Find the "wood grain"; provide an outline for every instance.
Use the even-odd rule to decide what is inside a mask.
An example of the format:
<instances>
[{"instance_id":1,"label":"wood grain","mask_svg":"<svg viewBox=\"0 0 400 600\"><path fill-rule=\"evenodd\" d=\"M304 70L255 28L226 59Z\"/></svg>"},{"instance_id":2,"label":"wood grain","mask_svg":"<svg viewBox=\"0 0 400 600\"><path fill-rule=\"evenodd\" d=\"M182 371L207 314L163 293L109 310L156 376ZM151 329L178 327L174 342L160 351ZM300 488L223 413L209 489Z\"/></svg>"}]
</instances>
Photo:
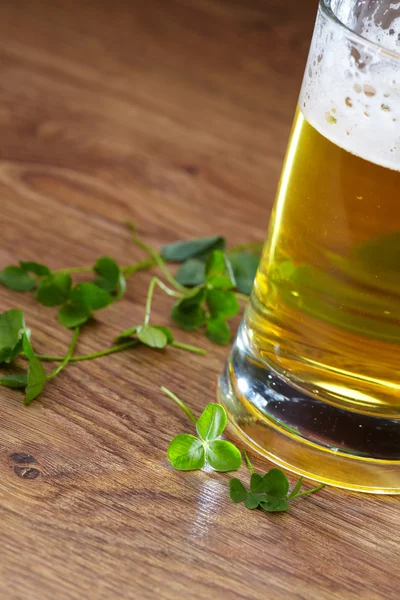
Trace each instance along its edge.
<instances>
[{"instance_id":1,"label":"wood grain","mask_svg":"<svg viewBox=\"0 0 400 600\"><path fill-rule=\"evenodd\" d=\"M1 239L0 266L21 260L44 260L53 268L91 264L99 255L110 254L123 263L138 261L144 255L132 246L122 222L129 217L136 222L145 241L158 246L173 239L221 233L233 244L264 238L317 7L312 1L249 0L85 0L3 0L0 7L0 191ZM163 383L181 395L196 412L215 397L216 380L227 352L198 336L179 332L179 338L207 348L205 359L175 350L157 352L144 349L72 366L49 385L41 400L24 409L20 394L1 388L0 489L0 598L5 600L158 599L275 599L336 600L398 598L400 570L398 499L370 497L328 489L293 506L289 514L267 516L232 505L227 492L229 476L201 472L186 474L171 471L165 455L170 437L189 428L185 416L158 391ZM108 346L116 332L141 320L150 273L142 273L131 280L126 298L99 315L99 323L87 327L77 347L81 354ZM0 289L0 309L23 308L39 352L64 353L71 337L29 296ZM169 300L157 294L153 318L168 325ZM267 462L254 458L260 469L267 469Z\"/></svg>"}]
</instances>

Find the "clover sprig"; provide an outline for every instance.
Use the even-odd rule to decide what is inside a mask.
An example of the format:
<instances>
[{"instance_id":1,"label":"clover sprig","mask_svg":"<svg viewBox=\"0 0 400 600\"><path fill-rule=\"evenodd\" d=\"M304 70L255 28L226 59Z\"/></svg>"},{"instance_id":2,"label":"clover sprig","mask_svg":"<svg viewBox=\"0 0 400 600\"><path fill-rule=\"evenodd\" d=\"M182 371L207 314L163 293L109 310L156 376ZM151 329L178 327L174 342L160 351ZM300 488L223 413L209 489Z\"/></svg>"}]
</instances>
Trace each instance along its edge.
<instances>
[{"instance_id":1,"label":"clover sprig","mask_svg":"<svg viewBox=\"0 0 400 600\"><path fill-rule=\"evenodd\" d=\"M226 412L222 405L214 403L208 404L198 419L194 415L187 405L168 389L162 386L162 391L179 405L185 412L196 428L197 436L190 434L180 434L173 438L168 447L168 457L173 467L178 470L190 471L202 469L207 464L215 470L221 472L237 470L241 465L242 459L240 451L230 442L219 438L225 430L227 419Z\"/></svg>"},{"instance_id":2,"label":"clover sprig","mask_svg":"<svg viewBox=\"0 0 400 600\"><path fill-rule=\"evenodd\" d=\"M236 478L230 479L230 498L235 504L243 503L247 509L252 510L259 508L267 512L283 512L288 510L292 501L301 497L317 492L323 488L325 484L321 484L307 491L300 492L303 481L302 476L289 494L289 482L285 474L281 469L273 468L263 475L256 473L245 450L244 455L251 474L249 491L240 480Z\"/></svg>"},{"instance_id":3,"label":"clover sprig","mask_svg":"<svg viewBox=\"0 0 400 600\"><path fill-rule=\"evenodd\" d=\"M29 378L32 384L30 391L26 392L25 403L32 401L43 389L48 378L52 378L70 362L90 360L143 345L159 350L170 347L205 355L204 349L179 341L169 327L151 322L151 308L155 289L158 288L175 300L171 310L172 321L182 329L193 331L204 327L206 335L213 343L226 344L231 340L231 331L228 321L240 311L239 300L246 299L243 290L249 291L257 267L260 245L252 244L238 247L226 252L224 238L216 236L173 243L163 247L160 253L140 239L134 226L128 223L134 244L147 253L148 257L138 263L122 266L109 256L100 256L91 267L75 267L53 270L44 264L32 261L22 261L17 265L8 266L0 271L0 284L12 290L20 292L32 292L39 303L50 308L58 308L57 319L62 326L74 330L71 347L64 356L40 355L29 351L29 331L25 328L23 312L13 309L0 315L0 363L8 363L21 356L30 361L28 372L7 374L0 378L0 385L27 390ZM97 313L120 300L126 291L127 281L135 273L158 266L165 281L155 275L150 282L145 305L143 322L129 326L116 336L114 345L87 355L74 355L74 349L83 326L90 320L97 318ZM60 362L62 366L47 375L37 362L48 361ZM179 262L181 266L174 276L170 271L165 261ZM73 281L75 275L89 277L89 281Z\"/></svg>"}]
</instances>

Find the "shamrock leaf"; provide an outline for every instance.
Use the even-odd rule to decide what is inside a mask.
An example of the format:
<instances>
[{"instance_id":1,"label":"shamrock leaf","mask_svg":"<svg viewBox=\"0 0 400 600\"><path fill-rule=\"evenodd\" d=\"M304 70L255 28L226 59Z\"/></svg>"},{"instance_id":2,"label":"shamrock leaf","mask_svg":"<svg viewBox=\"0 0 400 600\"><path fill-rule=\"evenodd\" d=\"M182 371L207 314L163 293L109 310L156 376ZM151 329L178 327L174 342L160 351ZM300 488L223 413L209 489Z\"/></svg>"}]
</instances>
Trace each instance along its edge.
<instances>
[{"instance_id":1,"label":"shamrock leaf","mask_svg":"<svg viewBox=\"0 0 400 600\"><path fill-rule=\"evenodd\" d=\"M0 378L0 385L11 388L17 389L24 388L28 385L28 381L27 374L10 374Z\"/></svg>"},{"instance_id":2,"label":"shamrock leaf","mask_svg":"<svg viewBox=\"0 0 400 600\"><path fill-rule=\"evenodd\" d=\"M114 291L117 285L120 270L118 265L113 258L106 256L97 259L93 269L99 277L93 281L94 284L109 292Z\"/></svg>"},{"instance_id":3,"label":"shamrock leaf","mask_svg":"<svg viewBox=\"0 0 400 600\"><path fill-rule=\"evenodd\" d=\"M25 354L29 360L29 364L27 378L27 384L25 391L24 405L28 405L43 391L47 378L42 365L39 359L35 355L29 340L25 332L23 339L23 348Z\"/></svg>"},{"instance_id":4,"label":"shamrock leaf","mask_svg":"<svg viewBox=\"0 0 400 600\"><path fill-rule=\"evenodd\" d=\"M205 295L205 289L196 290L196 289L191 293L189 294L175 303L172 309L171 314L172 319L182 328L188 331L192 331L205 324L207 320L205 309L201 305Z\"/></svg>"},{"instance_id":5,"label":"shamrock leaf","mask_svg":"<svg viewBox=\"0 0 400 600\"><path fill-rule=\"evenodd\" d=\"M215 470L219 472L225 472L237 470L241 465L242 460L241 453L238 448L228 441L222 440L214 440L205 445L206 457L206 462Z\"/></svg>"},{"instance_id":6,"label":"shamrock leaf","mask_svg":"<svg viewBox=\"0 0 400 600\"><path fill-rule=\"evenodd\" d=\"M213 342L217 344L224 345L229 344L231 337L231 332L229 326L223 317L219 316L220 317L213 318L208 321L206 329L206 336Z\"/></svg>"},{"instance_id":7,"label":"shamrock leaf","mask_svg":"<svg viewBox=\"0 0 400 600\"><path fill-rule=\"evenodd\" d=\"M252 494L258 494L267 492L267 486L265 482L265 478L260 475L256 473L252 473L250 483L250 490Z\"/></svg>"},{"instance_id":8,"label":"shamrock leaf","mask_svg":"<svg viewBox=\"0 0 400 600\"><path fill-rule=\"evenodd\" d=\"M154 329L159 330L159 331L164 333L167 339L167 343L168 345L173 343L174 341L174 337L172 332L168 327L162 326L152 326Z\"/></svg>"},{"instance_id":9,"label":"shamrock leaf","mask_svg":"<svg viewBox=\"0 0 400 600\"><path fill-rule=\"evenodd\" d=\"M97 286L105 290L109 293L117 292L118 299L124 294L126 287L126 281L118 265L115 260L107 256L103 256L96 261L94 268L95 273L99 276L92 282Z\"/></svg>"},{"instance_id":10,"label":"shamrock leaf","mask_svg":"<svg viewBox=\"0 0 400 600\"><path fill-rule=\"evenodd\" d=\"M29 273L19 266L8 266L0 272L0 283L6 287L12 290L17 291L30 291L35 288L36 283L35 279L30 276Z\"/></svg>"},{"instance_id":11,"label":"shamrock leaf","mask_svg":"<svg viewBox=\"0 0 400 600\"><path fill-rule=\"evenodd\" d=\"M67 301L72 284L72 280L70 275L66 273L60 273L56 274L50 274L42 278L36 291L35 296L40 303L46 306L56 306L62 304Z\"/></svg>"},{"instance_id":12,"label":"shamrock leaf","mask_svg":"<svg viewBox=\"0 0 400 600\"><path fill-rule=\"evenodd\" d=\"M69 299L72 305L84 307L90 311L95 310L99 310L111 304L113 300L109 292L90 282L84 282L76 285L71 291Z\"/></svg>"},{"instance_id":13,"label":"shamrock leaf","mask_svg":"<svg viewBox=\"0 0 400 600\"><path fill-rule=\"evenodd\" d=\"M240 503L244 502L247 497L248 493L244 485L240 480L236 478L232 478L230 481L230 497L233 503Z\"/></svg>"},{"instance_id":14,"label":"shamrock leaf","mask_svg":"<svg viewBox=\"0 0 400 600\"><path fill-rule=\"evenodd\" d=\"M196 426L197 433L203 441L213 440L219 437L225 429L227 421L226 413L224 409L220 404L212 403L207 406L197 421Z\"/></svg>"},{"instance_id":15,"label":"shamrock leaf","mask_svg":"<svg viewBox=\"0 0 400 600\"><path fill-rule=\"evenodd\" d=\"M161 349L174 342L174 338L171 331L168 327L160 326L141 325L129 328L120 333L115 339L118 341L125 339L131 338L136 335L140 342L152 348L157 348Z\"/></svg>"},{"instance_id":16,"label":"shamrock leaf","mask_svg":"<svg viewBox=\"0 0 400 600\"><path fill-rule=\"evenodd\" d=\"M161 257L170 262L182 262L192 258L204 258L211 252L216 249L223 250L225 246L225 241L223 237L219 236L214 236L185 241L178 241L164 246L161 250Z\"/></svg>"},{"instance_id":17,"label":"shamrock leaf","mask_svg":"<svg viewBox=\"0 0 400 600\"><path fill-rule=\"evenodd\" d=\"M164 348L168 343L168 337L163 328L156 327L148 325L142 325L137 328L137 335L139 340L144 344L152 348Z\"/></svg>"},{"instance_id":18,"label":"shamrock leaf","mask_svg":"<svg viewBox=\"0 0 400 600\"><path fill-rule=\"evenodd\" d=\"M225 318L232 318L239 312L240 308L235 292L216 289L212 289L207 291L206 301L211 317L215 318L221 316Z\"/></svg>"},{"instance_id":19,"label":"shamrock leaf","mask_svg":"<svg viewBox=\"0 0 400 600\"><path fill-rule=\"evenodd\" d=\"M277 498L273 496L267 496L265 500L260 500L259 505L264 511L269 512L283 512L289 509L289 501L285 498Z\"/></svg>"},{"instance_id":20,"label":"shamrock leaf","mask_svg":"<svg viewBox=\"0 0 400 600\"><path fill-rule=\"evenodd\" d=\"M246 496L245 503L245 507L250 510L254 510L255 509L259 506L262 499L263 498L254 494L249 494Z\"/></svg>"},{"instance_id":21,"label":"shamrock leaf","mask_svg":"<svg viewBox=\"0 0 400 600\"><path fill-rule=\"evenodd\" d=\"M75 328L83 324L93 316L93 311L99 310L107 306L112 303L113 299L110 293L90 282L84 282L76 285L70 292L68 302L62 306L58 314L58 319L60 324L68 328Z\"/></svg>"},{"instance_id":22,"label":"shamrock leaf","mask_svg":"<svg viewBox=\"0 0 400 600\"><path fill-rule=\"evenodd\" d=\"M251 472L250 489L249 493L245 487L238 479L234 478L230 480L230 497L233 503L240 503L244 502L246 508L250 510L260 508L266 512L283 512L288 510L291 501L297 498L317 492L325 486L322 484L305 492L300 492L302 481L301 477L289 495L289 483L284 473L279 469L273 468L263 476L255 473L246 452L244 452L245 458Z\"/></svg>"},{"instance_id":23,"label":"shamrock leaf","mask_svg":"<svg viewBox=\"0 0 400 600\"><path fill-rule=\"evenodd\" d=\"M264 482L265 489L263 491L267 492L269 495L281 498L286 496L288 492L289 487L289 483L286 476L280 469L274 468L269 471L263 478Z\"/></svg>"},{"instance_id":24,"label":"shamrock leaf","mask_svg":"<svg viewBox=\"0 0 400 600\"><path fill-rule=\"evenodd\" d=\"M77 306L70 303L66 303L60 309L57 316L59 323L63 326L67 328L74 328L81 325L85 323L92 317L92 313L84 306Z\"/></svg>"},{"instance_id":25,"label":"shamrock leaf","mask_svg":"<svg viewBox=\"0 0 400 600\"><path fill-rule=\"evenodd\" d=\"M179 283L184 286L196 286L201 285L205 283L205 263L198 259L188 259L177 271L175 275L175 279Z\"/></svg>"},{"instance_id":26,"label":"shamrock leaf","mask_svg":"<svg viewBox=\"0 0 400 600\"><path fill-rule=\"evenodd\" d=\"M207 286L209 289L216 288L214 289L230 290L235 287L234 275L229 261L222 250L215 250L208 258L206 262L206 278Z\"/></svg>"},{"instance_id":27,"label":"shamrock leaf","mask_svg":"<svg viewBox=\"0 0 400 600\"><path fill-rule=\"evenodd\" d=\"M205 454L203 442L194 436L187 434L180 434L171 441L168 448L168 457L173 467L178 470L197 470L202 468L205 463Z\"/></svg>"},{"instance_id":28,"label":"shamrock leaf","mask_svg":"<svg viewBox=\"0 0 400 600\"><path fill-rule=\"evenodd\" d=\"M194 470L202 468L206 463L215 470L221 472L236 470L240 467L242 458L239 450L230 442L223 440L217 439L225 429L227 419L225 410L221 405L213 403L207 406L198 420L184 402L166 388L161 389L182 408L196 426L196 429L200 439L192 435L186 434L179 435L173 439L168 448L168 457L173 467L182 470Z\"/></svg>"},{"instance_id":29,"label":"shamrock leaf","mask_svg":"<svg viewBox=\"0 0 400 600\"><path fill-rule=\"evenodd\" d=\"M230 261L232 268L237 289L241 292L247 295L251 293L255 276L256 274L259 262L259 257L249 252L241 252L230 255Z\"/></svg>"},{"instance_id":30,"label":"shamrock leaf","mask_svg":"<svg viewBox=\"0 0 400 600\"><path fill-rule=\"evenodd\" d=\"M22 337L23 351L26 357L30 360L36 357L35 356L35 355L31 344L27 334L28 333L24 332Z\"/></svg>"},{"instance_id":31,"label":"shamrock leaf","mask_svg":"<svg viewBox=\"0 0 400 600\"><path fill-rule=\"evenodd\" d=\"M28 405L43 391L47 378L42 365L39 359L35 356L30 359L29 364L27 379L27 387L25 388L25 392L24 405Z\"/></svg>"},{"instance_id":32,"label":"shamrock leaf","mask_svg":"<svg viewBox=\"0 0 400 600\"><path fill-rule=\"evenodd\" d=\"M45 276L47 276L51 274L51 270L47 266L40 263L29 261L20 261L20 265L23 270L27 272L30 272L40 277Z\"/></svg>"},{"instance_id":33,"label":"shamrock leaf","mask_svg":"<svg viewBox=\"0 0 400 600\"><path fill-rule=\"evenodd\" d=\"M1 314L0 315L0 364L3 362L10 363L17 355L21 353L23 348L22 339L23 335L27 331L22 311L16 309L12 309Z\"/></svg>"}]
</instances>

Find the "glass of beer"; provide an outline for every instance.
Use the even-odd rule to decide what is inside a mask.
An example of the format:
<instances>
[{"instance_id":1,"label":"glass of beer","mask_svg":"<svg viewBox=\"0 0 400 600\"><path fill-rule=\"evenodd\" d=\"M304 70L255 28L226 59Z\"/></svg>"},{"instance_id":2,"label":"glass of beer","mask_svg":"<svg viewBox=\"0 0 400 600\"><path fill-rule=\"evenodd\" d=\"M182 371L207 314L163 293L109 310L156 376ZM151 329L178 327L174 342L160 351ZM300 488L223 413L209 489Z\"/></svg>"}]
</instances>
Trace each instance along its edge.
<instances>
[{"instance_id":1,"label":"glass of beer","mask_svg":"<svg viewBox=\"0 0 400 600\"><path fill-rule=\"evenodd\" d=\"M266 242L250 301L219 384L219 400L224 404L236 432L256 450L279 465L307 477L339 487L374 493L400 493L400 3L383 0L321 0L310 52Z\"/></svg>"}]
</instances>

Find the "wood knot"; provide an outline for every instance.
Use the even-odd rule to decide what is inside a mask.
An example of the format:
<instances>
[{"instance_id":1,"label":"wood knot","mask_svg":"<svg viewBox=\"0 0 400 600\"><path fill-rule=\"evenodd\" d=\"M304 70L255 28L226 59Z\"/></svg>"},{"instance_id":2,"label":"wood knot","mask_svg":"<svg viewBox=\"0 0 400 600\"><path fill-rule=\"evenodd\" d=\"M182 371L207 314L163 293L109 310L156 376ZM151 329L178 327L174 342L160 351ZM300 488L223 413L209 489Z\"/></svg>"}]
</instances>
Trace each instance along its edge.
<instances>
[{"instance_id":1,"label":"wood knot","mask_svg":"<svg viewBox=\"0 0 400 600\"><path fill-rule=\"evenodd\" d=\"M184 164L183 169L186 173L190 175L195 176L198 174L200 169L197 166L193 165L185 165Z\"/></svg>"},{"instance_id":2,"label":"wood knot","mask_svg":"<svg viewBox=\"0 0 400 600\"><path fill-rule=\"evenodd\" d=\"M18 452L10 454L10 458L14 463L18 463L14 467L14 473L19 477L26 479L36 479L41 473L39 469L29 466L38 462L35 457L29 454L22 452Z\"/></svg>"},{"instance_id":3,"label":"wood knot","mask_svg":"<svg viewBox=\"0 0 400 600\"><path fill-rule=\"evenodd\" d=\"M28 464L37 463L37 460L31 455L21 452L16 452L18 453L13 453L10 455L10 459L14 462L18 464Z\"/></svg>"},{"instance_id":4,"label":"wood knot","mask_svg":"<svg viewBox=\"0 0 400 600\"><path fill-rule=\"evenodd\" d=\"M35 479L40 475L40 471L38 469L30 467L25 467L17 466L18 465L14 466L14 471L17 476L22 478L25 479Z\"/></svg>"}]
</instances>

